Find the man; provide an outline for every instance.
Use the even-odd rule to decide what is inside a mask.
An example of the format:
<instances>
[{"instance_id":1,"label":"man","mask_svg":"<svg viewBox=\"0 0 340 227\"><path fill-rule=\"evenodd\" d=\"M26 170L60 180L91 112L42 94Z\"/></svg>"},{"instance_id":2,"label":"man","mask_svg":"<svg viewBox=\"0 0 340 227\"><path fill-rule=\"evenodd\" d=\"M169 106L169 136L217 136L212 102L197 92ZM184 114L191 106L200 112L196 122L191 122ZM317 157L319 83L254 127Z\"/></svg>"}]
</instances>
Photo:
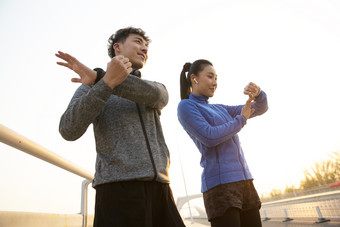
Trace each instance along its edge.
<instances>
[{"instance_id":1,"label":"man","mask_svg":"<svg viewBox=\"0 0 340 227\"><path fill-rule=\"evenodd\" d=\"M141 29L130 27L119 30L110 37L108 50L111 60L107 65L106 73L100 69L91 70L70 55L59 51L56 56L66 61L57 64L70 68L78 74L81 78L73 78L72 81L82 83L75 93L67 109L61 118L59 131L66 140L76 140L84 134L90 124L93 124L97 152L96 169L93 186L96 190L96 197L94 227L102 227L106 226L167 227L184 226L174 202L169 184L168 170L169 166L169 152L165 142L159 117L162 109L168 104L168 92L163 84L142 79L138 70L144 66L148 57L148 47L150 40Z\"/></svg>"}]
</instances>

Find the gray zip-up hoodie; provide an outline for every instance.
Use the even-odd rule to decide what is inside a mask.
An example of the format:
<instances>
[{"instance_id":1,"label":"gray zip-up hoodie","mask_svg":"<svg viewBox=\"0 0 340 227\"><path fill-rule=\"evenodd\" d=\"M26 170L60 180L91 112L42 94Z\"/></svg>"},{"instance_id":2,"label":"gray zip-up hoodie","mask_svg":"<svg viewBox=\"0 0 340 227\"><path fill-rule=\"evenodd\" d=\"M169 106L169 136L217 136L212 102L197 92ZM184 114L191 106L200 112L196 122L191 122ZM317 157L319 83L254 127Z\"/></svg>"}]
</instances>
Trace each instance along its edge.
<instances>
[{"instance_id":1,"label":"gray zip-up hoodie","mask_svg":"<svg viewBox=\"0 0 340 227\"><path fill-rule=\"evenodd\" d=\"M72 141L81 137L85 132L90 124L93 124L97 153L95 178L94 176L93 187L104 183L131 180L139 180L146 181L154 179L163 183L169 183L168 169L170 164L169 153L163 134L160 119L161 109L167 105L168 101L168 93L165 86L161 83L144 80L130 74L123 83L113 89L109 87L101 80L93 86L82 85L77 89L60 121L59 130L64 139ZM137 108L136 104L137 102L140 109L142 119L149 142L151 153L149 152Z\"/></svg>"}]
</instances>

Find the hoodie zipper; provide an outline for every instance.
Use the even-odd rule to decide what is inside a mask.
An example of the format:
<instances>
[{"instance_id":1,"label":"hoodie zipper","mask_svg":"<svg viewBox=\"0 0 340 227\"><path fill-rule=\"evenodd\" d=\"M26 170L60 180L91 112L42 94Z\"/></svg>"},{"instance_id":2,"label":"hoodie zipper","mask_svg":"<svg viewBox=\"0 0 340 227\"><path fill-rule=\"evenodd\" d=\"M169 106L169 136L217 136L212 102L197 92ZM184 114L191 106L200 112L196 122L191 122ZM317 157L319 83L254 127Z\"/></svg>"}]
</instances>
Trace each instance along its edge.
<instances>
[{"instance_id":1,"label":"hoodie zipper","mask_svg":"<svg viewBox=\"0 0 340 227\"><path fill-rule=\"evenodd\" d=\"M142 128L146 143L149 154L152 164L154 172L154 176L152 180L152 181L156 180L157 176L157 172L153 156L152 155L150 144L148 139L146 131L144 122L142 118L141 111L138 103L136 103L137 108L141 124Z\"/></svg>"}]
</instances>

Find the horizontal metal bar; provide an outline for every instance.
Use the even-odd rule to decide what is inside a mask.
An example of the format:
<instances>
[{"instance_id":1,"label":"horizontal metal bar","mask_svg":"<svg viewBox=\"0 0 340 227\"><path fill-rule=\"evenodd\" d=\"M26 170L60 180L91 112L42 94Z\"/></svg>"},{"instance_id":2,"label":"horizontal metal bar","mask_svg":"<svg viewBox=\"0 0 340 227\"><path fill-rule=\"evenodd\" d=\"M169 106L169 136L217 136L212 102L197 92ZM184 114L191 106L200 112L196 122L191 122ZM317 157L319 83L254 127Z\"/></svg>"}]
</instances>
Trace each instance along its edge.
<instances>
[{"instance_id":1,"label":"horizontal metal bar","mask_svg":"<svg viewBox=\"0 0 340 227\"><path fill-rule=\"evenodd\" d=\"M0 142L1 142L22 151L27 153L40 159L50 163L63 169L73 173L88 180L92 181L94 177L93 174L86 170L85 170L69 161L54 153L36 143L31 140L0 124Z\"/></svg>"},{"instance_id":2,"label":"horizontal metal bar","mask_svg":"<svg viewBox=\"0 0 340 227\"><path fill-rule=\"evenodd\" d=\"M305 203L309 202L322 201L330 200L336 198L340 198L338 197L340 194L340 190L336 190L338 191L323 192L323 193L314 194L286 199L262 203L262 207L264 206L277 205L282 204L286 205L293 204Z\"/></svg>"}]
</instances>

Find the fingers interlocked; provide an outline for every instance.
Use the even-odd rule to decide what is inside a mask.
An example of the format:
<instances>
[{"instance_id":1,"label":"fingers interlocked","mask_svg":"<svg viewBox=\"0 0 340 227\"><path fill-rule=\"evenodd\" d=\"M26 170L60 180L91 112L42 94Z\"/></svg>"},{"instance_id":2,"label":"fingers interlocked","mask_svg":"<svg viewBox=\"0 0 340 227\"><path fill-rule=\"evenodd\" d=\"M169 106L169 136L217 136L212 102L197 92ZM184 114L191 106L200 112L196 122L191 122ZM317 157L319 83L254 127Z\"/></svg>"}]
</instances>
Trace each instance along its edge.
<instances>
[{"instance_id":1,"label":"fingers interlocked","mask_svg":"<svg viewBox=\"0 0 340 227\"><path fill-rule=\"evenodd\" d=\"M254 97L254 98L258 96L261 90L260 87L255 84L256 83L250 82L244 89L244 93L245 95L249 95L249 97Z\"/></svg>"}]
</instances>

